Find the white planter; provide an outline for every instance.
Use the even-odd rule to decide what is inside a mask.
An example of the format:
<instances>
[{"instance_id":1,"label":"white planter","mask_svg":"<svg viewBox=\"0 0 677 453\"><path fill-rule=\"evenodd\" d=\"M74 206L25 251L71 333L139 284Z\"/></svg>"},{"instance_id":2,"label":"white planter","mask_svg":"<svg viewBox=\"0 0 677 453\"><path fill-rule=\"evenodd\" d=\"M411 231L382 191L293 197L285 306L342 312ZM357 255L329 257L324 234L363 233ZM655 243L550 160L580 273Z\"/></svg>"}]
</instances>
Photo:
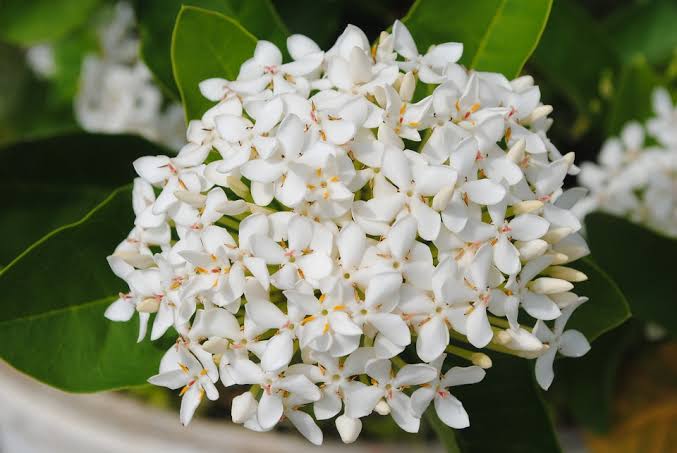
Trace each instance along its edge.
<instances>
[{"instance_id":1,"label":"white planter","mask_svg":"<svg viewBox=\"0 0 677 453\"><path fill-rule=\"evenodd\" d=\"M0 451L11 453L101 453L116 452L133 453L140 452L179 453L198 452L203 453L220 452L237 453L241 452L264 453L320 451L324 453L433 452L439 450L424 444L378 444L359 441L348 446L334 441L327 442L321 447L315 447L297 435L274 433L254 433L231 423L195 418L186 429L180 425L177 413L160 410L112 393L82 395L64 393L28 378L0 361Z\"/></svg>"}]
</instances>

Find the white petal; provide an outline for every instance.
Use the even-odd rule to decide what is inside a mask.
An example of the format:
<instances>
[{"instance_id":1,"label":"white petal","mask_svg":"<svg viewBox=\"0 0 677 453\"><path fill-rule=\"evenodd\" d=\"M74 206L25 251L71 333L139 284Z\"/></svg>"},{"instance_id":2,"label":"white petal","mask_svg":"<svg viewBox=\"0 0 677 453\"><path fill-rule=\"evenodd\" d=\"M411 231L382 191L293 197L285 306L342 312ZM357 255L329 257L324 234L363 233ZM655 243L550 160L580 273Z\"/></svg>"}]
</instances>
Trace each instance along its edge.
<instances>
[{"instance_id":1,"label":"white petal","mask_svg":"<svg viewBox=\"0 0 677 453\"><path fill-rule=\"evenodd\" d=\"M257 411L257 418L260 425L264 430L272 429L279 421L283 414L283 405L279 396L275 394L271 395L264 391L260 399Z\"/></svg>"},{"instance_id":2,"label":"white petal","mask_svg":"<svg viewBox=\"0 0 677 453\"><path fill-rule=\"evenodd\" d=\"M315 445L321 445L323 441L323 434L321 430L310 415L299 410L288 410L285 414L290 421L305 438Z\"/></svg>"},{"instance_id":3,"label":"white petal","mask_svg":"<svg viewBox=\"0 0 677 453\"><path fill-rule=\"evenodd\" d=\"M580 357L586 354L590 349L590 345L588 341L581 332L574 330L565 331L560 338L560 343L559 350L562 355L569 357Z\"/></svg>"},{"instance_id":4,"label":"white petal","mask_svg":"<svg viewBox=\"0 0 677 453\"><path fill-rule=\"evenodd\" d=\"M189 424L194 414L194 413L201 401L202 397L201 389L198 384L193 384L186 393L182 397L180 412L180 421L185 427Z\"/></svg>"},{"instance_id":5,"label":"white petal","mask_svg":"<svg viewBox=\"0 0 677 453\"><path fill-rule=\"evenodd\" d=\"M522 241L529 241L537 239L543 236L547 231L549 227L549 222L543 218L539 216L531 214L521 214L510 221L509 225L511 230L510 234L514 239Z\"/></svg>"},{"instance_id":6,"label":"white petal","mask_svg":"<svg viewBox=\"0 0 677 453\"><path fill-rule=\"evenodd\" d=\"M438 316L434 316L419 329L418 333L418 337L416 345L417 355L425 362L430 362L440 356L449 343L449 331L444 321Z\"/></svg>"},{"instance_id":7,"label":"white petal","mask_svg":"<svg viewBox=\"0 0 677 453\"><path fill-rule=\"evenodd\" d=\"M542 355L537 358L535 368L535 373L537 382L544 390L548 390L554 378L553 363L557 349L552 347L551 347Z\"/></svg>"},{"instance_id":8,"label":"white petal","mask_svg":"<svg viewBox=\"0 0 677 453\"><path fill-rule=\"evenodd\" d=\"M494 261L499 270L504 273L509 275L513 275L519 272L521 267L518 251L505 235L501 235L494 247Z\"/></svg>"},{"instance_id":9,"label":"white petal","mask_svg":"<svg viewBox=\"0 0 677 453\"><path fill-rule=\"evenodd\" d=\"M498 203L503 199L506 193L505 188L501 185L488 179L482 179L480 180L471 181L463 185L462 189L466 192L468 196L473 202L484 205L489 205Z\"/></svg>"},{"instance_id":10,"label":"white petal","mask_svg":"<svg viewBox=\"0 0 677 453\"><path fill-rule=\"evenodd\" d=\"M391 251L394 257L401 260L408 254L415 240L417 234L418 226L416 219L412 216L407 216L398 220L391 228L387 235L388 242Z\"/></svg>"},{"instance_id":11,"label":"white petal","mask_svg":"<svg viewBox=\"0 0 677 453\"><path fill-rule=\"evenodd\" d=\"M475 305L473 310L467 317L467 335L468 339L472 345L478 348L483 348L490 342L493 336L493 332L489 323L486 312L486 307L481 303Z\"/></svg>"},{"instance_id":12,"label":"white petal","mask_svg":"<svg viewBox=\"0 0 677 453\"><path fill-rule=\"evenodd\" d=\"M465 410L461 402L451 394L448 393L444 396L436 396L434 402L436 412L441 421L447 425L455 429L460 429L468 427L470 424L467 412Z\"/></svg>"},{"instance_id":13,"label":"white petal","mask_svg":"<svg viewBox=\"0 0 677 453\"><path fill-rule=\"evenodd\" d=\"M411 335L408 327L402 318L398 315L390 313L373 313L368 316L369 322L385 337L396 345L403 346L410 344L411 340Z\"/></svg>"},{"instance_id":14,"label":"white petal","mask_svg":"<svg viewBox=\"0 0 677 453\"><path fill-rule=\"evenodd\" d=\"M264 371L275 371L287 366L291 360L293 355L293 339L291 333L287 330L274 336L267 342L266 349L261 359L261 366Z\"/></svg>"}]
</instances>

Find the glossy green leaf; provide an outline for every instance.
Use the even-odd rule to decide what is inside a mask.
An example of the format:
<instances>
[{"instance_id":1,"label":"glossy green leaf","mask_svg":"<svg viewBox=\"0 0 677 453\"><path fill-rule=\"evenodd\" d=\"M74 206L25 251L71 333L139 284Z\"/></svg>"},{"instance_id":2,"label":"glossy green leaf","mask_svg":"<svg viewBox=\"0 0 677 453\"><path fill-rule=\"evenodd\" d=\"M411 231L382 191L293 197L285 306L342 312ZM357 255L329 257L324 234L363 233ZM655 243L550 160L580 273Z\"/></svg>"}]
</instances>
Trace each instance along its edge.
<instances>
[{"instance_id":1,"label":"glossy green leaf","mask_svg":"<svg viewBox=\"0 0 677 453\"><path fill-rule=\"evenodd\" d=\"M272 41L282 49L286 48L286 38L288 33L285 26L280 19L270 0L138 0L135 6L138 18L141 38L141 53L144 60L166 92L179 99L180 95L172 71L170 54L172 34L176 18L183 4L207 9L234 18L258 38Z\"/></svg>"},{"instance_id":2,"label":"glossy green leaf","mask_svg":"<svg viewBox=\"0 0 677 453\"><path fill-rule=\"evenodd\" d=\"M48 41L53 41L63 36L71 30L85 22L100 0L3 0L0 4L0 38L7 41L23 45L31 45Z\"/></svg>"},{"instance_id":3,"label":"glossy green leaf","mask_svg":"<svg viewBox=\"0 0 677 453\"><path fill-rule=\"evenodd\" d=\"M585 9L575 1L555 1L548 24L529 64L535 68L549 84L576 106L578 112L588 112L600 96L600 87L603 73L616 67L618 62L608 37Z\"/></svg>"},{"instance_id":4,"label":"glossy green leaf","mask_svg":"<svg viewBox=\"0 0 677 453\"><path fill-rule=\"evenodd\" d=\"M631 315L629 305L624 295L613 280L589 256L573 263L570 265L588 275L588 280L576 284L575 289L577 294L588 297L589 301L577 308L566 326L581 331L590 342L601 335L625 322Z\"/></svg>"},{"instance_id":5,"label":"glossy green leaf","mask_svg":"<svg viewBox=\"0 0 677 453\"><path fill-rule=\"evenodd\" d=\"M418 45L420 52L424 52L430 45L451 41L464 43L464 50L461 62L471 69L499 72L510 78L516 77L535 48L546 25L552 2L551 0L478 0L470 2L459 0L417 0L403 21L410 30Z\"/></svg>"},{"instance_id":6,"label":"glossy green leaf","mask_svg":"<svg viewBox=\"0 0 677 453\"><path fill-rule=\"evenodd\" d=\"M675 262L677 255L677 241L621 218L604 213L592 213L587 216L585 222L589 246L596 261L616 282L628 300L633 315L641 320L654 322L664 327L675 336L677 333L677 311L674 306L677 289L677 280L674 276Z\"/></svg>"},{"instance_id":7,"label":"glossy green leaf","mask_svg":"<svg viewBox=\"0 0 677 453\"><path fill-rule=\"evenodd\" d=\"M673 0L650 0L629 2L616 10L604 23L605 30L613 39L614 47L620 56L626 61L630 61L637 55L643 55L650 63L661 64L670 59L677 48L677 3Z\"/></svg>"},{"instance_id":8,"label":"glossy green leaf","mask_svg":"<svg viewBox=\"0 0 677 453\"><path fill-rule=\"evenodd\" d=\"M617 135L628 121L642 121L652 115L651 95L653 90L659 83L658 77L642 56L636 58L631 62L623 67L617 81L616 88L607 123L607 135Z\"/></svg>"},{"instance_id":9,"label":"glossy green leaf","mask_svg":"<svg viewBox=\"0 0 677 453\"><path fill-rule=\"evenodd\" d=\"M175 25L172 43L172 62L175 79L180 91L187 119L199 118L213 103L204 98L199 91L199 83L207 78L221 77L233 80L237 75L241 64L253 55L256 44L256 38L233 19L215 12L193 7L182 7Z\"/></svg>"},{"instance_id":10,"label":"glossy green leaf","mask_svg":"<svg viewBox=\"0 0 677 453\"><path fill-rule=\"evenodd\" d=\"M585 356L578 358L562 358L556 361L555 366L556 375L553 386L550 391L557 395L560 404L564 406L577 422L587 429L597 432L605 432L611 427L614 396L620 364L623 357L630 347L634 343L641 337L641 329L636 320L630 320L620 326L602 335L593 344L591 349Z\"/></svg>"},{"instance_id":11,"label":"glossy green leaf","mask_svg":"<svg viewBox=\"0 0 677 453\"><path fill-rule=\"evenodd\" d=\"M19 370L52 386L73 392L90 392L143 384L147 378L156 372L163 351L158 345L147 341L137 345L138 320L127 323L114 323L104 318L103 314L106 308L124 288L124 284L111 272L105 259L132 227L131 188L127 186L116 191L78 222L55 230L34 244L0 272L0 302L3 307L0 317L0 357Z\"/></svg>"},{"instance_id":12,"label":"glossy green leaf","mask_svg":"<svg viewBox=\"0 0 677 453\"><path fill-rule=\"evenodd\" d=\"M462 452L543 453L559 452L560 448L546 407L533 377L532 362L514 357L495 354L492 357L493 364L480 384L454 387L452 392L463 404L470 417L470 427L456 431L456 437Z\"/></svg>"},{"instance_id":13,"label":"glossy green leaf","mask_svg":"<svg viewBox=\"0 0 677 453\"><path fill-rule=\"evenodd\" d=\"M130 182L135 175L132 165L133 160L144 155L167 154L166 149L134 136L76 133L66 135L15 143L0 150L4 165L0 167L0 178L3 182L3 189L7 195L0 218L0 234L9 240L0 241L0 264L6 264L32 243L57 227L77 221L102 200L115 188Z\"/></svg>"}]
</instances>

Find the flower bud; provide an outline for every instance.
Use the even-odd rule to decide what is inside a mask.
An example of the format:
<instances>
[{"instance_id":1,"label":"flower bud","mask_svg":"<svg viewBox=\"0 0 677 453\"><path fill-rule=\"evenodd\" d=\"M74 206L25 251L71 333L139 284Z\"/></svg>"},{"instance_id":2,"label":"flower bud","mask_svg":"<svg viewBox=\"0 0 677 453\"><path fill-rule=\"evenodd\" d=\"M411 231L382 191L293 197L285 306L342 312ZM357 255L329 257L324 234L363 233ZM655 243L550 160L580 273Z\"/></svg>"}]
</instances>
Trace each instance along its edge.
<instances>
[{"instance_id":1,"label":"flower bud","mask_svg":"<svg viewBox=\"0 0 677 453\"><path fill-rule=\"evenodd\" d=\"M156 313L159 309L160 303L160 299L153 297L147 297L138 303L136 307L137 311L143 313Z\"/></svg>"},{"instance_id":2,"label":"flower bud","mask_svg":"<svg viewBox=\"0 0 677 453\"><path fill-rule=\"evenodd\" d=\"M518 241L515 244L519 252L522 261L528 261L533 259L542 255L547 251L549 246L547 242L540 239L533 240L524 242Z\"/></svg>"},{"instance_id":3,"label":"flower bud","mask_svg":"<svg viewBox=\"0 0 677 453\"><path fill-rule=\"evenodd\" d=\"M524 152L526 147L526 141L523 139L519 139L508 151L506 157L515 163L520 162L524 156Z\"/></svg>"},{"instance_id":4,"label":"flower bud","mask_svg":"<svg viewBox=\"0 0 677 453\"><path fill-rule=\"evenodd\" d=\"M488 369L492 367L492 362L491 358L487 355L483 353L472 353L471 358L472 364L480 367L484 369Z\"/></svg>"},{"instance_id":5,"label":"flower bud","mask_svg":"<svg viewBox=\"0 0 677 453\"><path fill-rule=\"evenodd\" d=\"M447 206L451 198L454 191L454 186L448 186L440 190L433 198L432 204L432 208L437 211L443 211Z\"/></svg>"},{"instance_id":6,"label":"flower bud","mask_svg":"<svg viewBox=\"0 0 677 453\"><path fill-rule=\"evenodd\" d=\"M528 125L550 114L553 110L552 106L548 105L543 105L538 107L537 107L532 111L530 115L520 121L521 124Z\"/></svg>"},{"instance_id":7,"label":"flower bud","mask_svg":"<svg viewBox=\"0 0 677 453\"><path fill-rule=\"evenodd\" d=\"M568 281L556 278L544 277L536 279L529 284L529 288L534 292L540 294L553 294L565 292L573 289L573 285Z\"/></svg>"},{"instance_id":8,"label":"flower bud","mask_svg":"<svg viewBox=\"0 0 677 453\"><path fill-rule=\"evenodd\" d=\"M243 199L248 199L251 194L249 188L243 183L239 177L230 176L227 179L228 187L238 196Z\"/></svg>"},{"instance_id":9,"label":"flower bud","mask_svg":"<svg viewBox=\"0 0 677 453\"><path fill-rule=\"evenodd\" d=\"M552 259L551 265L558 265L567 263L571 261L569 256L566 254L559 252L552 252L547 254L548 257L549 255Z\"/></svg>"},{"instance_id":10,"label":"flower bud","mask_svg":"<svg viewBox=\"0 0 677 453\"><path fill-rule=\"evenodd\" d=\"M524 75L514 79L510 81L510 84L515 91L519 92L527 89L534 86L534 80L532 76L528 75Z\"/></svg>"},{"instance_id":11,"label":"flower bud","mask_svg":"<svg viewBox=\"0 0 677 453\"><path fill-rule=\"evenodd\" d=\"M578 303L579 299L579 296L572 292L564 292L562 293L554 294L549 296L553 301L560 308L564 308L572 305Z\"/></svg>"},{"instance_id":12,"label":"flower bud","mask_svg":"<svg viewBox=\"0 0 677 453\"><path fill-rule=\"evenodd\" d=\"M570 228L566 227L562 227L558 228L554 228L549 231L541 238L551 244L555 244L559 242L563 239L570 235L574 231Z\"/></svg>"},{"instance_id":13,"label":"flower bud","mask_svg":"<svg viewBox=\"0 0 677 453\"><path fill-rule=\"evenodd\" d=\"M199 208L203 206L208 196L196 193L185 190L178 190L174 192L174 196L179 200L195 208Z\"/></svg>"},{"instance_id":14,"label":"flower bud","mask_svg":"<svg viewBox=\"0 0 677 453\"><path fill-rule=\"evenodd\" d=\"M384 416L390 414L390 408L386 401L382 399L376 405L374 409L379 415L383 415Z\"/></svg>"},{"instance_id":15,"label":"flower bud","mask_svg":"<svg viewBox=\"0 0 677 453\"><path fill-rule=\"evenodd\" d=\"M360 419L351 418L345 415L341 415L336 419L335 423L338 431L340 435L342 441L347 444L355 441L358 437L361 431L362 427L362 423Z\"/></svg>"},{"instance_id":16,"label":"flower bud","mask_svg":"<svg viewBox=\"0 0 677 453\"><path fill-rule=\"evenodd\" d=\"M409 102L413 97L416 86L416 80L412 72L410 71L403 76L399 90L400 97L402 98L402 101Z\"/></svg>"},{"instance_id":17,"label":"flower bud","mask_svg":"<svg viewBox=\"0 0 677 453\"><path fill-rule=\"evenodd\" d=\"M202 344L202 348L206 351L212 354L223 354L227 350L228 346L228 339L217 337L209 339Z\"/></svg>"},{"instance_id":18,"label":"flower bud","mask_svg":"<svg viewBox=\"0 0 677 453\"><path fill-rule=\"evenodd\" d=\"M575 269L569 267L561 266L551 266L543 273L549 276L571 282L581 282L587 280L587 275Z\"/></svg>"},{"instance_id":19,"label":"flower bud","mask_svg":"<svg viewBox=\"0 0 677 453\"><path fill-rule=\"evenodd\" d=\"M247 391L233 398L231 408L231 413L232 421L237 424L243 423L256 413L257 406L257 402L251 392Z\"/></svg>"},{"instance_id":20,"label":"flower bud","mask_svg":"<svg viewBox=\"0 0 677 453\"><path fill-rule=\"evenodd\" d=\"M517 215L526 213L530 213L538 210L543 207L543 202L536 200L528 200L517 203L512 206L514 216Z\"/></svg>"},{"instance_id":21,"label":"flower bud","mask_svg":"<svg viewBox=\"0 0 677 453\"><path fill-rule=\"evenodd\" d=\"M539 351L543 348L543 344L536 336L522 328L518 328L517 330L513 329L509 329L503 330L497 333L496 338L497 342L506 347L513 350L530 352Z\"/></svg>"}]
</instances>

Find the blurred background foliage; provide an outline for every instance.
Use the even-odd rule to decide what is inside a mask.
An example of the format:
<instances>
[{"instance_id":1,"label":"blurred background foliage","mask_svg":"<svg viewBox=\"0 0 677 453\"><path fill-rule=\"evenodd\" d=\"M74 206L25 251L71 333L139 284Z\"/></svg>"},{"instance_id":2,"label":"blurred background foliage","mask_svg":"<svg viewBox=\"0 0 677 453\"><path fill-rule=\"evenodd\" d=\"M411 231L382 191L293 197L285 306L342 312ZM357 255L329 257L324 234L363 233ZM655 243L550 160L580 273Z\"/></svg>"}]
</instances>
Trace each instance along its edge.
<instances>
[{"instance_id":1,"label":"blurred background foliage","mask_svg":"<svg viewBox=\"0 0 677 453\"><path fill-rule=\"evenodd\" d=\"M84 55L101 51L96 29L111 13L114 2L106 0L33 0L29 9L22 0L4 0L0 6L0 139L5 165L0 172L14 197L8 203L13 215L0 219L0 231L16 239L0 246L0 265L6 264L28 245L57 226L77 220L114 188L132 177L131 166L103 165L92 175L53 171L54 155L49 160L40 154L47 149L63 150L63 161L106 158L114 153L127 153L119 162L130 162L135 137L118 137L116 143L97 138L70 143L67 136L24 148L19 143L79 131L73 109ZM543 102L555 106L550 137L562 152L575 151L578 161L594 160L603 141L630 119L642 120L651 114L650 93L655 86L666 86L674 96L677 92L677 3L673 0L555 0L542 38L522 72L532 74L541 88ZM658 261L665 273L653 276L648 270L641 283L650 288L651 304L627 291L623 284L633 276L623 275L624 266L607 265L619 259L619 250L592 250L601 267L611 273L628 298L635 317L596 339L591 352L583 359L559 361L554 388L546 396L559 425L585 429L590 450L601 452L642 451L668 451L673 448L677 413L677 347L674 342L677 311L674 307L674 249L664 248ZM371 40L408 12L413 1L354 0L136 0L135 4L142 55L169 103L180 99L172 73L169 49L174 21L182 3L211 9L236 18L256 37L283 44L286 33L303 33L314 39L322 48L328 48L348 22L361 27ZM25 57L29 47L49 42L55 53L51 77L46 78L31 70ZM375 437L408 436L377 418L364 426ZM173 405L179 400L145 387L132 392L158 405ZM44 205L65 206L42 220L27 200L35 199L36 192ZM651 232L615 231L617 238L648 236ZM606 229L588 233L604 235L618 226L610 222ZM642 237L640 244L660 244L651 237ZM664 321L659 332L646 321ZM627 258L640 262L647 259L640 255ZM481 395L469 395L468 406ZM217 404L228 406L228 397Z\"/></svg>"}]
</instances>

